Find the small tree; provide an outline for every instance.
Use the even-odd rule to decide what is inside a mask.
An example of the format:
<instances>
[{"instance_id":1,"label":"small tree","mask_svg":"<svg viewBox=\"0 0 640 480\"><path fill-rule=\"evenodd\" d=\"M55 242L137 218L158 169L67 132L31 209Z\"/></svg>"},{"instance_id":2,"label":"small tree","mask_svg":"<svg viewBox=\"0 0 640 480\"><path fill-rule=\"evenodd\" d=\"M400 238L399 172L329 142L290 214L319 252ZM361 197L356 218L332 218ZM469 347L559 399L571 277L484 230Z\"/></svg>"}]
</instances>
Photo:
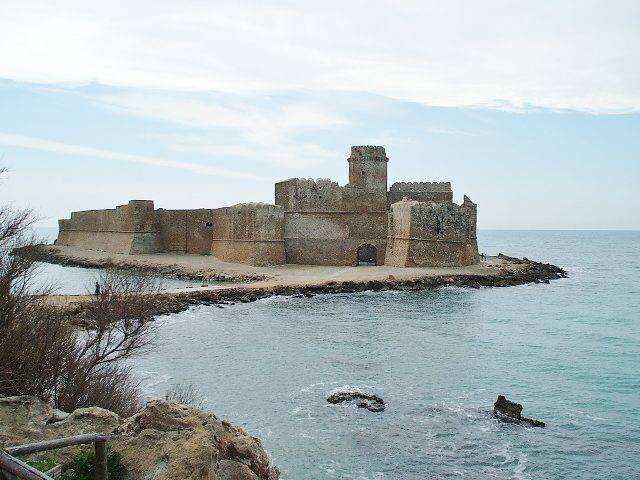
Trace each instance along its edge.
<instances>
[{"instance_id":1,"label":"small tree","mask_svg":"<svg viewBox=\"0 0 640 480\"><path fill-rule=\"evenodd\" d=\"M0 208L0 395L35 395L66 411L85 406L100 406L124 415L133 414L141 404L138 386L123 361L150 346L153 336L153 317L161 310L161 299L157 283L148 275L136 273L107 271L99 280L100 294L92 298L87 305L86 330L79 330L73 326L62 310L49 305L43 296L47 290L33 291L32 283L36 258L29 253L36 250L38 241L30 232L35 217L30 210L17 210L5 206Z\"/></svg>"}]
</instances>

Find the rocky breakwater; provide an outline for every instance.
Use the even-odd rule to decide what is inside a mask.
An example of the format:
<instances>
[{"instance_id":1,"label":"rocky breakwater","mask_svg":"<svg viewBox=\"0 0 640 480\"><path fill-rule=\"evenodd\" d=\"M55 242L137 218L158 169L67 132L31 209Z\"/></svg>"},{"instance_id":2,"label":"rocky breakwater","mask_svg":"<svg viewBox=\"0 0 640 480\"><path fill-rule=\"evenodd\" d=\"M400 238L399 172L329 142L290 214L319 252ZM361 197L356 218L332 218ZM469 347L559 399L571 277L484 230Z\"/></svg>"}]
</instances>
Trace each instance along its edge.
<instances>
[{"instance_id":1,"label":"rocky breakwater","mask_svg":"<svg viewBox=\"0 0 640 480\"><path fill-rule=\"evenodd\" d=\"M120 454L125 467L127 479L168 480L278 480L280 471L272 464L259 439L251 436L242 429L214 415L171 401L150 401L142 411L130 418L121 418L113 412L96 407L79 409L68 415L52 410L49 405L33 397L22 396L0 398L0 448L91 432L110 434L108 445ZM53 458L58 462L64 464L77 454L79 446L37 454L36 458Z\"/></svg>"}]
</instances>

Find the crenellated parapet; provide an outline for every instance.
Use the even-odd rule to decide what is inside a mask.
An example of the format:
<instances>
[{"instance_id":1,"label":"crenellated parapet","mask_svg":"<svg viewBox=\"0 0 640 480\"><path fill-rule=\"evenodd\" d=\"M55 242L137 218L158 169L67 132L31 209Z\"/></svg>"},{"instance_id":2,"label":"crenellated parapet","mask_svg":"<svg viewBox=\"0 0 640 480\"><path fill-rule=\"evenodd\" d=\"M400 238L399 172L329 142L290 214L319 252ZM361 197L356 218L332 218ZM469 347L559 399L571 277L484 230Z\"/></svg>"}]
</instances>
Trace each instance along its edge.
<instances>
[{"instance_id":1,"label":"crenellated parapet","mask_svg":"<svg viewBox=\"0 0 640 480\"><path fill-rule=\"evenodd\" d=\"M283 207L285 211L307 212L328 211L338 211L342 210L343 198L343 188L339 184L328 179L316 179L294 178L281 182L275 184L275 204Z\"/></svg>"},{"instance_id":2,"label":"crenellated parapet","mask_svg":"<svg viewBox=\"0 0 640 480\"><path fill-rule=\"evenodd\" d=\"M441 182L394 182L390 188L390 192L401 192L405 193L412 192L452 192L451 182L447 181L443 181Z\"/></svg>"},{"instance_id":3,"label":"crenellated parapet","mask_svg":"<svg viewBox=\"0 0 640 480\"><path fill-rule=\"evenodd\" d=\"M395 182L391 187L387 195L387 203L389 207L393 204L407 197L412 200L421 201L449 202L453 201L453 193L451 187L451 182Z\"/></svg>"}]
</instances>

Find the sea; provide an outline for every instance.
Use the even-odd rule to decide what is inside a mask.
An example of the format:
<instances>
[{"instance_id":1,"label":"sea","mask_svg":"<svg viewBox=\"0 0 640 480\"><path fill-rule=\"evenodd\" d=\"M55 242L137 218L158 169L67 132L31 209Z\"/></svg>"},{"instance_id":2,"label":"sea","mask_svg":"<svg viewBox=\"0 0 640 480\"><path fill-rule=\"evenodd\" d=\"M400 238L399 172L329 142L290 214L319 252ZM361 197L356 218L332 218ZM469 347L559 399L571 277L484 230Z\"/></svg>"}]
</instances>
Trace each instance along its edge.
<instances>
[{"instance_id":1,"label":"sea","mask_svg":"<svg viewBox=\"0 0 640 480\"><path fill-rule=\"evenodd\" d=\"M154 349L131 362L148 398L162 397L173 384L190 384L200 393L203 406L260 438L285 480L319 479L629 479L640 478L640 231L482 231L478 232L480 251L489 255L503 253L552 263L567 269L569 277L543 284L477 289L451 287L419 292L375 292L323 295L307 298L278 297L224 307L202 306L161 317ZM493 403L500 394L523 405L523 415L547 422L544 429L502 423L492 416ZM331 405L325 400L333 391L355 389L382 396L387 410L378 414L352 405ZM75 269L58 266L60 278Z\"/></svg>"}]
</instances>

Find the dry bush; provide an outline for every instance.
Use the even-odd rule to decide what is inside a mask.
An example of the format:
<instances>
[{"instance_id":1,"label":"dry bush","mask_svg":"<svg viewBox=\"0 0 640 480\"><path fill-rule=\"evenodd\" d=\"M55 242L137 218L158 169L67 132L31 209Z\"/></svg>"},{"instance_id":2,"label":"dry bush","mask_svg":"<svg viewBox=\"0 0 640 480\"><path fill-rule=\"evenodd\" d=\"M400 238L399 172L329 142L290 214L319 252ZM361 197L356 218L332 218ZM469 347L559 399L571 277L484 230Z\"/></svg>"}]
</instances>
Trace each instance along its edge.
<instances>
[{"instance_id":1,"label":"dry bush","mask_svg":"<svg viewBox=\"0 0 640 480\"><path fill-rule=\"evenodd\" d=\"M21 254L35 250L37 239L29 234L34 218L31 211L0 207L0 395L34 395L50 402L54 407L69 411L80 407L99 406L127 416L135 412L141 405L138 385L122 361L148 348L151 344L154 329L153 318L161 309L159 289L153 278L147 275L128 272L105 272L99 280L101 293L92 298L87 309L86 330L77 330L61 310L47 305L42 298L46 291L34 292L30 285L33 280L35 256Z\"/></svg>"},{"instance_id":2,"label":"dry bush","mask_svg":"<svg viewBox=\"0 0 640 480\"><path fill-rule=\"evenodd\" d=\"M205 400L204 397L197 387L190 383L179 383L171 386L165 394L165 400L171 400L186 405L201 409L204 405Z\"/></svg>"}]
</instances>

